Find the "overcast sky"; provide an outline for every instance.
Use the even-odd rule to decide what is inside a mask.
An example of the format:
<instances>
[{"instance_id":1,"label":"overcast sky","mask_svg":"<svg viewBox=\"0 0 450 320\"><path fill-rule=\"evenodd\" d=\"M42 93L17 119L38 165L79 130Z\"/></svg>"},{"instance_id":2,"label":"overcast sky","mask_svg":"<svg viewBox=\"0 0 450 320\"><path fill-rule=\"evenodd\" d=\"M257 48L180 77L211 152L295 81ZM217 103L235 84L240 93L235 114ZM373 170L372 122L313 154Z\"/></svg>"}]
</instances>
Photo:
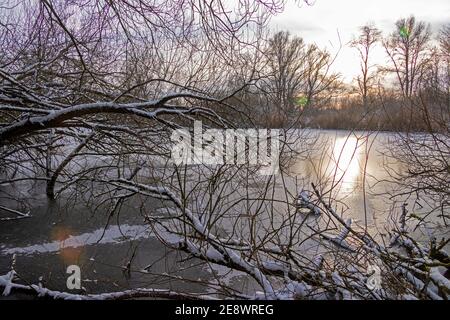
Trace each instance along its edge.
<instances>
[{"instance_id":1,"label":"overcast sky","mask_svg":"<svg viewBox=\"0 0 450 320\"><path fill-rule=\"evenodd\" d=\"M345 46L358 31L358 27L368 22L373 22L385 35L392 32L395 22L400 18L415 15L417 19L429 22L434 33L444 24L450 23L450 0L316 0L312 0L312 5L298 4L293 1L289 1L284 11L271 20L271 29L275 31L287 30L296 35L301 36L307 43L314 42L322 47L326 46L334 54L339 48L339 34L343 45L336 60L334 69L342 73L348 83L358 73L359 65L356 50ZM374 63L385 63L384 53L380 47L374 54Z\"/></svg>"}]
</instances>

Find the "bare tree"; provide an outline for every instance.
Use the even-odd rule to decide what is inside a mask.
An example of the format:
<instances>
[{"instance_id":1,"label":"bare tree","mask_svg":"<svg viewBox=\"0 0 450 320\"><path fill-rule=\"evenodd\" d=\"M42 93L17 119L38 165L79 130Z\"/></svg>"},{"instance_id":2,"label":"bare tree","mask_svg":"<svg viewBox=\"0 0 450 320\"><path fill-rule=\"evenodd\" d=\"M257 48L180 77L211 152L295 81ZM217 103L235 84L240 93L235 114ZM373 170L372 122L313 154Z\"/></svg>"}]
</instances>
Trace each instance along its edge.
<instances>
[{"instance_id":1,"label":"bare tree","mask_svg":"<svg viewBox=\"0 0 450 320\"><path fill-rule=\"evenodd\" d=\"M427 99L434 107L440 104L441 106L450 105L449 97L450 87L450 83L449 79L450 75L450 63L449 42L448 38L450 34L450 26L447 25L442 28L439 33L437 38L438 42L438 45L432 47L429 54L429 59L430 63L425 67L422 79L421 93L427 96ZM441 113L446 110L440 110Z\"/></svg>"},{"instance_id":2,"label":"bare tree","mask_svg":"<svg viewBox=\"0 0 450 320\"><path fill-rule=\"evenodd\" d=\"M305 51L305 45L302 39L298 37L293 37L287 32L282 31L275 34L268 42L268 47L266 50L267 71L268 77L264 84L264 90L270 98L270 104L275 106L279 117L287 117L292 114L293 110L298 107L295 100L302 92L304 87L305 61L306 52Z\"/></svg>"},{"instance_id":3,"label":"bare tree","mask_svg":"<svg viewBox=\"0 0 450 320\"><path fill-rule=\"evenodd\" d=\"M361 74L356 79L358 85L359 93L361 97L364 108L367 108L368 102L368 96L371 89L375 81L375 74L370 71L374 67L370 63L370 55L371 51L376 44L380 39L381 33L375 26L368 24L360 27L360 32L357 38L351 41L351 46L357 49L359 54L360 60L360 68Z\"/></svg>"},{"instance_id":4,"label":"bare tree","mask_svg":"<svg viewBox=\"0 0 450 320\"><path fill-rule=\"evenodd\" d=\"M450 193L448 182L450 178L449 164L450 150L449 137L450 111L450 87L448 44L448 27L444 27L439 36L440 47L433 48L426 59L431 62L421 68L420 90L416 92L417 97L413 97L401 106L411 115L412 121L421 124L421 129L425 134L418 133L407 129L397 133L397 137L390 146L391 156L399 160L408 169L401 172L389 170L397 185L395 196L400 197L407 195L415 198L416 202L427 208L427 212L424 216L419 218L419 222L424 223L429 216L433 216L448 226L449 197Z\"/></svg>"},{"instance_id":5,"label":"bare tree","mask_svg":"<svg viewBox=\"0 0 450 320\"><path fill-rule=\"evenodd\" d=\"M428 56L427 54L430 37L430 26L422 22L417 22L414 16L401 19L396 22L395 31L387 38L382 42L392 64L392 68L386 70L395 74L402 93L406 97L410 97L418 90L424 68L428 62Z\"/></svg>"},{"instance_id":6,"label":"bare tree","mask_svg":"<svg viewBox=\"0 0 450 320\"><path fill-rule=\"evenodd\" d=\"M316 107L325 104L334 98L342 90L341 75L338 73L332 71L331 68L337 56L338 55L332 56L328 51L319 49L314 43L308 46L306 54L305 76L306 80L304 91L304 95L306 99L306 103L303 107L308 108L315 105Z\"/></svg>"},{"instance_id":7,"label":"bare tree","mask_svg":"<svg viewBox=\"0 0 450 320\"><path fill-rule=\"evenodd\" d=\"M335 59L326 51L321 49L314 44L305 45L302 39L298 37L293 37L287 32L279 32L269 39L268 46L265 57L266 65L263 71L264 78L259 83L262 93L269 98L269 105L274 106L279 118L286 123L286 119L290 119L291 124L298 122L304 110L308 110L313 104L317 107L330 101L342 88L339 74L330 71Z\"/></svg>"}]
</instances>

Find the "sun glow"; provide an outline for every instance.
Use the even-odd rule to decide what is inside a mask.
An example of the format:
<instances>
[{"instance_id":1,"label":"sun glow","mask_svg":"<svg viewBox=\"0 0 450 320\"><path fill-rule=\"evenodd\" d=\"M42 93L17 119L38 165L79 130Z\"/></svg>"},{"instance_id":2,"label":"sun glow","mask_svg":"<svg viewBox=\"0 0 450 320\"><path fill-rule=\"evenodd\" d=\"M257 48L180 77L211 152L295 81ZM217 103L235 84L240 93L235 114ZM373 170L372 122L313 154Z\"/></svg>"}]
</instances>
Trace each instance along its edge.
<instances>
[{"instance_id":1,"label":"sun glow","mask_svg":"<svg viewBox=\"0 0 450 320\"><path fill-rule=\"evenodd\" d=\"M358 139L355 137L342 137L335 140L332 152L332 155L327 174L329 176L333 176L335 181L340 183L343 189L349 191L353 190L357 184L361 171L360 163L361 153L359 149Z\"/></svg>"}]
</instances>

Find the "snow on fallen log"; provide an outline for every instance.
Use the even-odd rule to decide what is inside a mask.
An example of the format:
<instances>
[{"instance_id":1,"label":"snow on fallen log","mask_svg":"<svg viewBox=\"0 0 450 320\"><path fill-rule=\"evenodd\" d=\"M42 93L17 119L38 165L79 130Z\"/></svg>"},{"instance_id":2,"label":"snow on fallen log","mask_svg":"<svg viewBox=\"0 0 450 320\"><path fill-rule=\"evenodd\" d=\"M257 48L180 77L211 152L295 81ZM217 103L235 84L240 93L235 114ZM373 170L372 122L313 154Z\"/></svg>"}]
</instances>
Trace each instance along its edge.
<instances>
[{"instance_id":1,"label":"snow on fallen log","mask_svg":"<svg viewBox=\"0 0 450 320\"><path fill-rule=\"evenodd\" d=\"M354 252L353 251L355 250L346 242L348 241L345 240L348 235L349 234L352 222L352 218L349 218L346 222L345 226L343 226L338 235L334 236L326 234L321 234L321 237L331 242L337 246L343 249Z\"/></svg>"},{"instance_id":2,"label":"snow on fallen log","mask_svg":"<svg viewBox=\"0 0 450 320\"><path fill-rule=\"evenodd\" d=\"M23 284L14 283L11 279L13 273L9 271L9 273L0 277L0 287L5 287L3 294L5 296L11 294L13 290L17 290L31 294L41 298L48 297L57 300L120 300L136 298L154 298L177 299L206 300L216 300L212 296L193 293L184 293L166 289L141 288L108 293L92 294L84 295L58 291L45 288L40 284L23 285Z\"/></svg>"},{"instance_id":3,"label":"snow on fallen log","mask_svg":"<svg viewBox=\"0 0 450 320\"><path fill-rule=\"evenodd\" d=\"M16 255L14 254L12 259L11 270L4 275L0 275L0 288L4 288L3 292L3 296L7 296L16 290L40 297L48 297L53 299L72 300L115 300L137 298L154 298L177 299L206 300L212 300L216 298L211 296L193 293L186 293L178 292L168 289L139 288L115 292L95 294L88 294L84 295L58 291L49 289L44 287L40 278L39 283L26 285L14 282L18 279L15 269L16 259Z\"/></svg>"},{"instance_id":4,"label":"snow on fallen log","mask_svg":"<svg viewBox=\"0 0 450 320\"><path fill-rule=\"evenodd\" d=\"M312 195L312 193L305 190L302 190L298 195L297 199L296 206L298 209L302 208L309 209L311 214L312 213L316 215L320 215L323 211L316 205L311 201Z\"/></svg>"},{"instance_id":5,"label":"snow on fallen log","mask_svg":"<svg viewBox=\"0 0 450 320\"><path fill-rule=\"evenodd\" d=\"M450 280L449 280L442 274L441 273L437 267L432 267L430 270L430 277L434 284L446 295L448 300L450 293Z\"/></svg>"},{"instance_id":6,"label":"snow on fallen log","mask_svg":"<svg viewBox=\"0 0 450 320\"><path fill-rule=\"evenodd\" d=\"M405 277L415 288L418 292L423 292L424 290L426 294L433 300L443 300L443 298L439 296L439 294L433 290L430 286L426 285L423 281L419 279L404 267L399 267L395 269L396 273Z\"/></svg>"},{"instance_id":7,"label":"snow on fallen log","mask_svg":"<svg viewBox=\"0 0 450 320\"><path fill-rule=\"evenodd\" d=\"M10 270L6 275L0 276L0 287L4 287L3 296L8 296L11 292L11 291L15 286L14 282L13 281L16 275L15 271L14 270Z\"/></svg>"}]
</instances>

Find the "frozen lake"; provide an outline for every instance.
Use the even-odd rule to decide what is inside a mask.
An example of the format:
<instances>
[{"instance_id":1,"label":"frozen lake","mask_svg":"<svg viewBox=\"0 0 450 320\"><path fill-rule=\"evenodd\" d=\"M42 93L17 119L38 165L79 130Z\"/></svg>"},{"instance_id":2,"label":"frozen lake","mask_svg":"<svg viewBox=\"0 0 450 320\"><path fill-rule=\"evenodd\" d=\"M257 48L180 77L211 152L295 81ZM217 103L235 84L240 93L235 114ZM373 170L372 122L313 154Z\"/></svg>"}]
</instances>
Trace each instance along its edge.
<instances>
[{"instance_id":1,"label":"frozen lake","mask_svg":"<svg viewBox=\"0 0 450 320\"><path fill-rule=\"evenodd\" d=\"M24 197L32 201L31 218L14 221L0 221L0 271L3 275L8 271L13 253L17 256L16 270L27 281L34 282L42 275L47 287L64 290L67 276L66 269L68 265L75 264L81 266L83 285L91 293L142 287L185 289L191 292L204 292L204 287L201 282L211 280L214 276L205 265L195 260L183 260L184 256L163 246L144 222L137 207L132 202L123 207L120 215L116 216L106 225L107 213L100 210L93 211L81 203L72 200L66 204L64 196L51 202L46 199L43 182L36 182L33 187L20 190ZM396 185L390 182L390 173L408 169L385 154L395 135L388 133L372 133L323 130L312 130L308 132L312 144L301 150L299 157L290 162L286 187L293 195L313 182L322 190L336 199L337 211L345 217L350 217L360 225L366 225L374 236L381 236L393 212L397 212L404 201L408 202L408 208L419 215L429 211L434 204L428 201L411 197L392 197ZM216 272L234 286L242 288L249 285L242 275L217 267ZM132 258L132 271L129 275L122 267ZM158 201L146 200L148 205L156 210L161 205ZM448 228L443 226L436 229L436 234L448 234ZM178 274L193 280L189 282L178 281ZM12 186L0 186L0 192L11 191ZM0 204L6 206L11 204L2 197ZM418 229L415 234L419 240L424 235Z\"/></svg>"}]
</instances>

